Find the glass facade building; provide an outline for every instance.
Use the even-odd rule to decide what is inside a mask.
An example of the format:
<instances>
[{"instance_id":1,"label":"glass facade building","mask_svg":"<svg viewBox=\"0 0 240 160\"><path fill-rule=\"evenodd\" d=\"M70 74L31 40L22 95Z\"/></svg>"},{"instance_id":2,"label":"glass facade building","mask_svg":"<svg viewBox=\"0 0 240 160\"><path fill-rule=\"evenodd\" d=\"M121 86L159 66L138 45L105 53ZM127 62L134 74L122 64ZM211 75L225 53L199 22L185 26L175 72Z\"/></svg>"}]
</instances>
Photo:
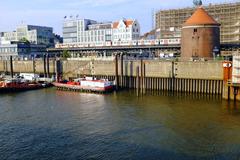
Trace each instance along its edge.
<instances>
[{"instance_id":1,"label":"glass facade building","mask_svg":"<svg viewBox=\"0 0 240 160\"><path fill-rule=\"evenodd\" d=\"M20 41L24 39L28 40L31 44L38 44L50 46L54 46L54 39L53 28L49 27L38 26L30 25L21 25L16 28L16 31L10 32L3 32L0 34L1 38L1 43L4 44L12 42Z\"/></svg>"}]
</instances>

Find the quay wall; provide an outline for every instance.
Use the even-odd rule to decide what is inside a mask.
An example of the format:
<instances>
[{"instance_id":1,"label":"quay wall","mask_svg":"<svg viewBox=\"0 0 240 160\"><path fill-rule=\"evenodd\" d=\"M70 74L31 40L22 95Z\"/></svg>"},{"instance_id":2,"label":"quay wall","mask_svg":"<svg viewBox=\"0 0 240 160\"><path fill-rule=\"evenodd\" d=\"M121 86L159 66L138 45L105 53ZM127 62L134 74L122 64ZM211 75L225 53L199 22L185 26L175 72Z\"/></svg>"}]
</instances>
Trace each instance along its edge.
<instances>
[{"instance_id":1,"label":"quay wall","mask_svg":"<svg viewBox=\"0 0 240 160\"><path fill-rule=\"evenodd\" d=\"M223 80L223 71L222 62L218 61L194 62L174 62L168 61L148 60L142 61L145 65L145 73L146 73L145 77L173 78L173 76L176 78L203 79L216 80ZM82 75L92 75L115 76L115 61L75 61L77 60L68 61L66 60L61 62L62 66L62 71L64 78L75 77ZM44 73L44 65L43 61L37 60L39 61L13 61L13 68L14 72L18 73L22 72L31 73L35 70L36 73ZM136 76L136 68L141 65L141 61L123 61L123 71L121 71L121 63L119 59L118 64L118 71L119 75L123 72L123 76ZM10 61L0 61L0 72L10 72ZM50 59L49 64L49 70L51 74L55 73L55 61Z\"/></svg>"},{"instance_id":2,"label":"quay wall","mask_svg":"<svg viewBox=\"0 0 240 160\"><path fill-rule=\"evenodd\" d=\"M141 60L124 61L120 59L116 62L118 63L117 77L116 74L116 64L115 60L110 61L90 60L60 60L60 68L56 69L56 60L49 60L49 74L54 75L57 69L61 73L64 79L77 78L85 75L88 76L94 76L100 78L107 78L111 80L118 79L118 84L120 88L134 88L142 90L162 90L182 92L187 92L215 94L223 94L223 69L221 61L203 61L191 62L193 61L178 62L154 60L143 60L141 64ZM32 73L45 74L47 66L44 70L44 64L43 60L37 60L33 61L13 61L13 69L15 73ZM10 73L10 61L0 61L0 72ZM139 70L139 74L137 74L137 67Z\"/></svg>"}]
</instances>

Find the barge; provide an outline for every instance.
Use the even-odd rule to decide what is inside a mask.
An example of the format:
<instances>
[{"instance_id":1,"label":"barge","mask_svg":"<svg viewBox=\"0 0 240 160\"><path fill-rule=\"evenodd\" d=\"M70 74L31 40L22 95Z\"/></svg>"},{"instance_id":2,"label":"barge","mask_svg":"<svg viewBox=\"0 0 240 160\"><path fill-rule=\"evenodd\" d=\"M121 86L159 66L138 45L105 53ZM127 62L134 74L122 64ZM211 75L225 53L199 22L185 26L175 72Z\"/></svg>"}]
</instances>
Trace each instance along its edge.
<instances>
[{"instance_id":1,"label":"barge","mask_svg":"<svg viewBox=\"0 0 240 160\"><path fill-rule=\"evenodd\" d=\"M81 78L75 79L72 81L54 82L53 85L58 88L57 89L62 90L77 91L82 92L86 92L103 93L112 92L114 89L114 85L113 81L109 81L108 79L102 79L98 80L92 77L87 77L85 78Z\"/></svg>"},{"instance_id":2,"label":"barge","mask_svg":"<svg viewBox=\"0 0 240 160\"><path fill-rule=\"evenodd\" d=\"M48 85L35 82L29 82L23 79L13 78L12 79L8 79L1 81L0 82L0 93L13 92L17 92L30 90L34 90L44 88L48 86Z\"/></svg>"}]
</instances>

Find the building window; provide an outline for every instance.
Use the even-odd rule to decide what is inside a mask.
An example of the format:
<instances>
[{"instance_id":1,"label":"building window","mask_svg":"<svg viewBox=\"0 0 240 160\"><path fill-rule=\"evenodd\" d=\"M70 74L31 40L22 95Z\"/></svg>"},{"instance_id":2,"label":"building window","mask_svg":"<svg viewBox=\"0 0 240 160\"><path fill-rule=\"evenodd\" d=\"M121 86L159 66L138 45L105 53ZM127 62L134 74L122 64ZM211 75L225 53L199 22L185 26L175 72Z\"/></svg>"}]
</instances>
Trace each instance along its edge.
<instances>
[{"instance_id":1,"label":"building window","mask_svg":"<svg viewBox=\"0 0 240 160\"><path fill-rule=\"evenodd\" d=\"M194 33L197 33L197 29L195 27L194 29Z\"/></svg>"}]
</instances>

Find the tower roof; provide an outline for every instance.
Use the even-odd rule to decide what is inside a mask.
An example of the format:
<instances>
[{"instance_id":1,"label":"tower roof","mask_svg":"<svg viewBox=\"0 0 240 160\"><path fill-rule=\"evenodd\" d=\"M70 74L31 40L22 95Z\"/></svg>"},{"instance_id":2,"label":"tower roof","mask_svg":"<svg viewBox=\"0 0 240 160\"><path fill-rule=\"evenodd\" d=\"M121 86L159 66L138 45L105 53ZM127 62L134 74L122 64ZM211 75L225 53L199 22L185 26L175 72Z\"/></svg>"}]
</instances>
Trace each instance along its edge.
<instances>
[{"instance_id":1,"label":"tower roof","mask_svg":"<svg viewBox=\"0 0 240 160\"><path fill-rule=\"evenodd\" d=\"M198 7L196 11L193 14L184 24L184 26L195 25L221 25L213 19L214 18L210 16L202 7Z\"/></svg>"}]
</instances>

